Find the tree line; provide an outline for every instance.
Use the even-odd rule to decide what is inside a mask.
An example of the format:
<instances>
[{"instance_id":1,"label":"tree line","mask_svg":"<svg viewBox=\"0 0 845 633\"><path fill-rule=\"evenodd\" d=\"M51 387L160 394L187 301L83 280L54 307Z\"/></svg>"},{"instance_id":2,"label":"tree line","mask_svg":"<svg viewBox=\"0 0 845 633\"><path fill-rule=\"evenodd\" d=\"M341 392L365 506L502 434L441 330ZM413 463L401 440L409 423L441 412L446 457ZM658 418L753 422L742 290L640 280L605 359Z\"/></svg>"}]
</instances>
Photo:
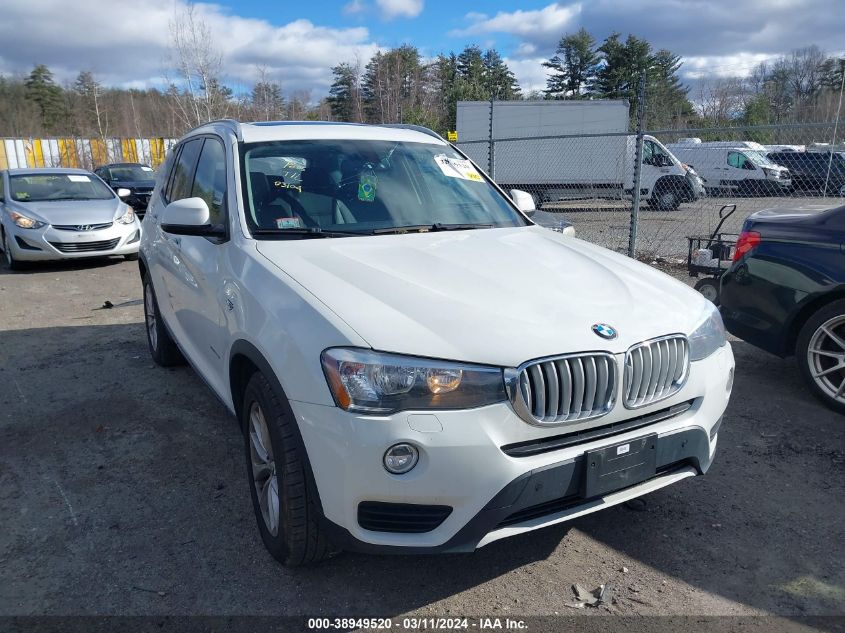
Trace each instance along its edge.
<instances>
[{"instance_id":1,"label":"tree line","mask_svg":"<svg viewBox=\"0 0 845 633\"><path fill-rule=\"evenodd\" d=\"M103 86L91 71L82 70L73 82L60 86L47 66L37 64L27 76L0 76L0 136L178 137L192 127L213 119L231 117L243 120L326 120L377 123L411 123L430 127L442 133L455 128L456 103L461 100L566 99L627 99L635 116L640 78L645 77L646 125L652 129L818 121L832 121L842 81L845 59L828 56L814 46L800 49L773 61L761 63L745 78L701 79L693 95L680 79L681 58L669 50L655 48L645 39L613 33L599 44L585 28L562 36L552 57L542 64L547 72L546 89L525 93L499 51L474 45L427 60L416 47L408 44L378 52L365 63L355 58L332 67L332 82L327 95L315 101L307 91L285 93L282 83L263 68L256 68L257 79L250 87L236 90L223 81L223 56L214 46L210 31L190 7L171 21L171 43L167 87L142 90Z\"/></svg>"}]
</instances>

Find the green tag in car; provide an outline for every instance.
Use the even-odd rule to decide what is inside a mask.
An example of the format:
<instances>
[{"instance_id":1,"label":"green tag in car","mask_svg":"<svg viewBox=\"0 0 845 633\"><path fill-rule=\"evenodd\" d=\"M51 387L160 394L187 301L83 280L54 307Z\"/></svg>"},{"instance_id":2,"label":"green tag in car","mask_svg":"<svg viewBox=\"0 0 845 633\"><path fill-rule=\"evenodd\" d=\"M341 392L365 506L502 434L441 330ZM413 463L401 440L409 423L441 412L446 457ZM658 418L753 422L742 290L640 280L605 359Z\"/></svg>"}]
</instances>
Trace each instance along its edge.
<instances>
[{"instance_id":1,"label":"green tag in car","mask_svg":"<svg viewBox=\"0 0 845 633\"><path fill-rule=\"evenodd\" d=\"M358 200L366 202L371 202L375 200L377 181L377 176L370 170L361 173L358 190Z\"/></svg>"}]
</instances>

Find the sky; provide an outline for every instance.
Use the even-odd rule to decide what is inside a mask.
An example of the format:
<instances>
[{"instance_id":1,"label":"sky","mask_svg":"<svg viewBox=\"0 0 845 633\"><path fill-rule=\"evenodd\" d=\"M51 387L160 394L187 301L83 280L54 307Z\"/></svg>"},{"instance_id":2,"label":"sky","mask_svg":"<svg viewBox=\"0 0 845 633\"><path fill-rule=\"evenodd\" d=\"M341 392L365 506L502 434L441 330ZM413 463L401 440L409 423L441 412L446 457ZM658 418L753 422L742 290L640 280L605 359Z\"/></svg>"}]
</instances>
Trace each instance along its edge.
<instances>
[{"instance_id":1,"label":"sky","mask_svg":"<svg viewBox=\"0 0 845 633\"><path fill-rule=\"evenodd\" d=\"M306 91L313 102L326 94L331 81L330 68L340 62L360 60L362 67L375 51L407 43L417 46L427 58L471 44L495 48L502 53L524 90L543 89L547 72L540 64L552 55L561 36L584 27L600 41L614 31L647 39L657 48L666 48L683 57L682 78L692 84L703 77L745 75L759 62L813 43L826 52L842 53L845 48L845 0L586 0L556 3L545 0L458 2L443 0L310 0L303 2L260 0L222 0L218 2L194 2L194 11L210 28L212 45L222 53L225 82L237 91L250 89L262 68L268 79L280 82L285 92ZM47 64L61 83L72 81L81 69L92 71L103 84L127 87L161 87L172 74L170 23L185 10L187 0L4 0L0 28L0 74L25 74L37 63Z\"/></svg>"}]
</instances>

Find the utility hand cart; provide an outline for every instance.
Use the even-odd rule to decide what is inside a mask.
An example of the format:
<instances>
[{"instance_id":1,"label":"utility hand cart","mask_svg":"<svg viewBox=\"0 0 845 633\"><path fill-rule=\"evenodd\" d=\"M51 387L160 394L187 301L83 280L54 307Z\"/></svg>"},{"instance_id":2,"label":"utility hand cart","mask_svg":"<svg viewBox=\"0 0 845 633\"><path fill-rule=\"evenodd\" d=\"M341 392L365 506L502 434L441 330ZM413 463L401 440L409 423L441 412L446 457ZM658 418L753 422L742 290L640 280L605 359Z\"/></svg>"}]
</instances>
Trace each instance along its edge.
<instances>
[{"instance_id":1,"label":"utility hand cart","mask_svg":"<svg viewBox=\"0 0 845 633\"><path fill-rule=\"evenodd\" d=\"M688 270L691 277L706 276L697 281L694 288L715 304L719 304L720 279L722 275L731 265L738 234L720 232L721 228L726 220L736 211L736 204L722 206L719 212L720 220L715 229L709 236L688 236Z\"/></svg>"}]
</instances>

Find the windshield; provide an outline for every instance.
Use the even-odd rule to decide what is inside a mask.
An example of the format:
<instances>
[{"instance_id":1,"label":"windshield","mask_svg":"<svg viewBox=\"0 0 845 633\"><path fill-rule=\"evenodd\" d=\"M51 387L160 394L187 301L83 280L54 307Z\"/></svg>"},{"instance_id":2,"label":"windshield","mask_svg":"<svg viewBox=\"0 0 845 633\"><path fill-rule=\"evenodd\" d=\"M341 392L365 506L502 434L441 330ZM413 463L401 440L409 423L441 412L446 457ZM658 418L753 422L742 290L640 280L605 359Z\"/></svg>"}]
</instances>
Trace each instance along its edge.
<instances>
[{"instance_id":1,"label":"windshield","mask_svg":"<svg viewBox=\"0 0 845 633\"><path fill-rule=\"evenodd\" d=\"M248 144L243 146L243 173L246 215L251 228L281 234L285 231L341 231L345 234L389 233L393 229L422 230L453 227L468 228L524 226L527 222L472 165L449 146L432 144L361 140L305 140Z\"/></svg>"},{"instance_id":2,"label":"windshield","mask_svg":"<svg viewBox=\"0 0 845 633\"><path fill-rule=\"evenodd\" d=\"M110 167L109 171L112 180L127 181L147 181L154 180L155 177L153 169L147 166L135 165L123 166Z\"/></svg>"},{"instance_id":3,"label":"windshield","mask_svg":"<svg viewBox=\"0 0 845 633\"><path fill-rule=\"evenodd\" d=\"M760 166L776 166L776 164L760 151L752 150L743 150L743 153L754 163Z\"/></svg>"},{"instance_id":4,"label":"windshield","mask_svg":"<svg viewBox=\"0 0 845 633\"><path fill-rule=\"evenodd\" d=\"M42 174L10 175L10 198L19 202L30 202L64 200L101 200L115 198L114 192L100 180L92 175L72 173L52 173Z\"/></svg>"}]
</instances>

